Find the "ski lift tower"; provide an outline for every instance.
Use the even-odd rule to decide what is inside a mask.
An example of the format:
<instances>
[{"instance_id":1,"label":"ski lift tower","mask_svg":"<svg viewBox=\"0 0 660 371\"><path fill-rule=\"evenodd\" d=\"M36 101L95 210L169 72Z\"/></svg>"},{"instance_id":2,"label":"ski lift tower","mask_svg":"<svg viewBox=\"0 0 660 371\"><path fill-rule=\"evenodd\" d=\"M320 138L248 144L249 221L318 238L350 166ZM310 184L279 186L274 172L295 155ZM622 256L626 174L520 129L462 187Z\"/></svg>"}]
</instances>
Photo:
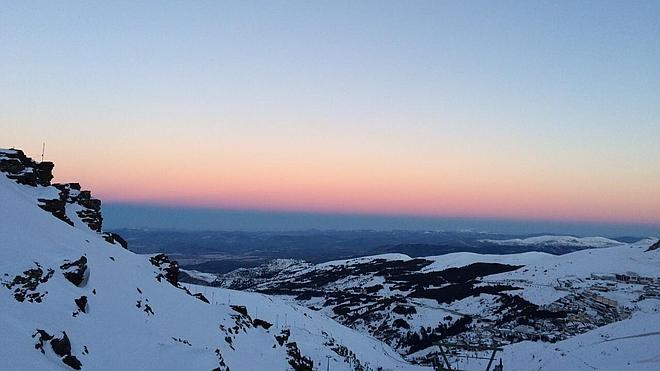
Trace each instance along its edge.
<instances>
[{"instance_id":1,"label":"ski lift tower","mask_svg":"<svg viewBox=\"0 0 660 371\"><path fill-rule=\"evenodd\" d=\"M459 349L461 350L479 352L490 351L491 353L490 357L485 357L462 355L458 355L455 357L490 360L489 361L486 367L486 371L491 371L491 367L497 353L503 351L502 347L496 346L472 345L443 341L434 343L439 347L442 360L438 359L436 354L436 359L434 363L434 366L437 371L447 371L445 370L461 371L461 370L452 368L451 364L447 356L448 351L452 349ZM500 363L492 371L503 371L503 366L500 358ZM447 352L444 352L446 348Z\"/></svg>"}]
</instances>

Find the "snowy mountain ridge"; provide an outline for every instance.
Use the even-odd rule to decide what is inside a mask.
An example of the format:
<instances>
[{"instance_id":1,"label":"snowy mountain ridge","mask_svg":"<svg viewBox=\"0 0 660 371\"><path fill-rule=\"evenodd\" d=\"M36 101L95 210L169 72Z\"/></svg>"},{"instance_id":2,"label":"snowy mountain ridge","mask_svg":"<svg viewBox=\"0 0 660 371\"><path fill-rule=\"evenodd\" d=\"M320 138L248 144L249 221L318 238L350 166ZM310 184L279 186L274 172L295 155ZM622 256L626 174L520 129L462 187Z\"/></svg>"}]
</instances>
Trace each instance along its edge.
<instances>
[{"instance_id":1,"label":"snowy mountain ridge","mask_svg":"<svg viewBox=\"0 0 660 371\"><path fill-rule=\"evenodd\" d=\"M490 239L482 240L480 241L501 245L520 246L573 247L580 247L601 248L619 246L625 245L625 243L602 237L584 237L566 236L544 235L520 239L514 239L498 240Z\"/></svg>"},{"instance_id":2,"label":"snowy mountain ridge","mask_svg":"<svg viewBox=\"0 0 660 371\"><path fill-rule=\"evenodd\" d=\"M462 253L416 258L395 254L334 261L315 265L289 266L279 274L271 270L267 278L250 275L250 270L241 270L251 279L241 281L238 272L229 273L233 281L223 281L223 276L210 284L276 295L324 314L344 324L383 340L408 360L428 364L436 360L437 342L490 346L502 346L506 369L519 370L599 369L612 370L655 370L660 364L660 351L646 343L660 340L660 257L657 238L649 238L630 244L582 250L563 255L535 252L501 255ZM462 369L483 369L485 365L478 360L449 356ZM579 351L591 352L592 360L579 358Z\"/></svg>"}]
</instances>

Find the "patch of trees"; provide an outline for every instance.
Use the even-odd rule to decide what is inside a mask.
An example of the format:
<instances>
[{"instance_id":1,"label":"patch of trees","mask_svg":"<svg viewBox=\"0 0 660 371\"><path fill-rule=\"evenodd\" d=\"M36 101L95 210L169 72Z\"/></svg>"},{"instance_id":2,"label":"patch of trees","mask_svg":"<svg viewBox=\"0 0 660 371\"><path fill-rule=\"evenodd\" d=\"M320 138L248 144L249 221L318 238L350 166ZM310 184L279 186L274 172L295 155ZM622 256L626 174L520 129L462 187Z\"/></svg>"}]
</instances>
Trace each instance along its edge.
<instances>
[{"instance_id":1,"label":"patch of trees","mask_svg":"<svg viewBox=\"0 0 660 371\"><path fill-rule=\"evenodd\" d=\"M461 283L448 285L444 287L431 289L419 288L409 294L408 297L433 299L440 303L450 304L454 301L460 300L472 296L478 296L481 294L491 294L495 295L504 292L502 291L517 290L520 288L508 285L489 285L475 286L473 282Z\"/></svg>"},{"instance_id":2,"label":"patch of trees","mask_svg":"<svg viewBox=\"0 0 660 371\"><path fill-rule=\"evenodd\" d=\"M401 345L409 347L408 354L411 354L423 349L433 346L435 342L439 341L448 337L454 336L469 330L469 327L472 322L472 316L464 316L449 325L440 322L436 328L424 327L420 328L420 332L408 332L401 342Z\"/></svg>"}]
</instances>

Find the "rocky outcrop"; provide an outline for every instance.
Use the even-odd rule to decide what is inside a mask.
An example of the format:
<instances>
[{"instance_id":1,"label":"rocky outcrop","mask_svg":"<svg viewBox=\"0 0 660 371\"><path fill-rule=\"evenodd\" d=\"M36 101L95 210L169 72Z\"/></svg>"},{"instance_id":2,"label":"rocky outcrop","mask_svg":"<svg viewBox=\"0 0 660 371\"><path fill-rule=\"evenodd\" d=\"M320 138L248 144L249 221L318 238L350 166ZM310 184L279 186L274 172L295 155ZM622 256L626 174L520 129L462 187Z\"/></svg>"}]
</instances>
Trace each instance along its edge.
<instances>
[{"instance_id":1,"label":"rocky outcrop","mask_svg":"<svg viewBox=\"0 0 660 371\"><path fill-rule=\"evenodd\" d=\"M167 255L161 253L151 257L150 260L151 264L158 268L159 272L156 278L159 282L163 277L174 286L179 287L178 283L179 269L178 263L175 261L171 261Z\"/></svg>"},{"instance_id":2,"label":"rocky outcrop","mask_svg":"<svg viewBox=\"0 0 660 371\"><path fill-rule=\"evenodd\" d=\"M7 177L14 180L18 183L35 187L38 186L48 186L53 177L52 172L54 165L52 162L37 162L26 156L23 151L16 149L10 149L6 150L0 150L0 172L6 173Z\"/></svg>"},{"instance_id":3,"label":"rocky outcrop","mask_svg":"<svg viewBox=\"0 0 660 371\"><path fill-rule=\"evenodd\" d=\"M41 303L47 293L39 291L39 285L45 283L54 275L54 269L49 269L45 271L40 264L36 263L36 268L25 270L22 275L16 275L10 282L2 283L6 288L13 291L15 299L19 302L23 302L26 300L32 303Z\"/></svg>"},{"instance_id":4,"label":"rocky outcrop","mask_svg":"<svg viewBox=\"0 0 660 371\"><path fill-rule=\"evenodd\" d=\"M82 295L80 298L74 299L74 301L79 311L83 313L87 313L87 307L88 301L87 296Z\"/></svg>"},{"instance_id":5,"label":"rocky outcrop","mask_svg":"<svg viewBox=\"0 0 660 371\"><path fill-rule=\"evenodd\" d=\"M118 234L111 232L103 232L102 237L108 242L114 244L118 244L124 248L124 249L128 249L128 244L126 240Z\"/></svg>"},{"instance_id":6,"label":"rocky outcrop","mask_svg":"<svg viewBox=\"0 0 660 371\"><path fill-rule=\"evenodd\" d=\"M44 210L50 213L57 218L74 227L73 221L66 215L66 201L61 199L51 199L53 200L45 199L38 199L39 203L38 206Z\"/></svg>"},{"instance_id":7,"label":"rocky outcrop","mask_svg":"<svg viewBox=\"0 0 660 371\"><path fill-rule=\"evenodd\" d=\"M0 172L18 183L34 187L54 187L57 191L57 198L37 198L38 204L41 208L67 224L74 226L74 220L79 220L87 225L91 230L101 234L104 239L110 243L120 245L127 249L128 243L116 233L102 232L103 218L101 211L101 200L92 197L91 191L82 190L80 183L58 183L50 184L53 177L52 171L54 167L53 162L38 162L25 155L23 151L16 149L0 149Z\"/></svg>"},{"instance_id":8,"label":"rocky outcrop","mask_svg":"<svg viewBox=\"0 0 660 371\"><path fill-rule=\"evenodd\" d=\"M660 249L660 240L658 241L649 247L646 251L654 251Z\"/></svg>"},{"instance_id":9,"label":"rocky outcrop","mask_svg":"<svg viewBox=\"0 0 660 371\"><path fill-rule=\"evenodd\" d=\"M209 300L201 293L196 293L191 296L193 296L199 300L204 302L208 304L210 304Z\"/></svg>"},{"instance_id":10,"label":"rocky outcrop","mask_svg":"<svg viewBox=\"0 0 660 371\"><path fill-rule=\"evenodd\" d=\"M314 367L314 363L311 358L304 356L301 352L296 342L290 342L286 344L287 349L288 361L289 365L296 371L312 371Z\"/></svg>"},{"instance_id":11,"label":"rocky outcrop","mask_svg":"<svg viewBox=\"0 0 660 371\"><path fill-rule=\"evenodd\" d=\"M44 345L49 342L53 351L61 360L66 365L75 370L81 370L82 364L78 359L78 358L71 354L71 343L65 331L61 333L64 335L60 338L57 338L45 331L40 329L37 329L35 334L32 335L33 338L37 338L37 344L35 344L35 348L45 355Z\"/></svg>"},{"instance_id":12,"label":"rocky outcrop","mask_svg":"<svg viewBox=\"0 0 660 371\"><path fill-rule=\"evenodd\" d=\"M257 318L256 317L253 321L254 328L255 327L261 327L267 330L271 327L272 327L272 324L264 320Z\"/></svg>"},{"instance_id":13,"label":"rocky outcrop","mask_svg":"<svg viewBox=\"0 0 660 371\"><path fill-rule=\"evenodd\" d=\"M60 267L65 278L76 286L81 287L85 281L87 272L87 259L85 256L81 256L80 258L72 262L67 260Z\"/></svg>"},{"instance_id":14,"label":"rocky outcrop","mask_svg":"<svg viewBox=\"0 0 660 371\"><path fill-rule=\"evenodd\" d=\"M57 183L52 185L59 191L59 198L55 199L38 199L40 208L52 213L56 217L73 226L73 223L66 213L66 209L68 205L77 205L79 210L75 211L78 218L88 226L92 230L101 234L103 218L101 212L101 201L91 197L91 192L86 190L81 190L80 183L69 183L61 184Z\"/></svg>"}]
</instances>

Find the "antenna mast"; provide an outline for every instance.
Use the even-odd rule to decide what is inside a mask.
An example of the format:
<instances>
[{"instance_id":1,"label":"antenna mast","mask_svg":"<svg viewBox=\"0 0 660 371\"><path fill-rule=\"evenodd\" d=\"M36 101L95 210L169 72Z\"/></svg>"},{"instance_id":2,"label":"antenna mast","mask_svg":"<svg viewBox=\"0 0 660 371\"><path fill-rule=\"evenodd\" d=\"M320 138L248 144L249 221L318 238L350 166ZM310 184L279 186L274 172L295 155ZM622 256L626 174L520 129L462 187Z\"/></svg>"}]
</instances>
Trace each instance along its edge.
<instances>
[{"instance_id":1,"label":"antenna mast","mask_svg":"<svg viewBox=\"0 0 660 371\"><path fill-rule=\"evenodd\" d=\"M45 146L45 142L42 143L42 147L41 162L45 161L44 160Z\"/></svg>"}]
</instances>

